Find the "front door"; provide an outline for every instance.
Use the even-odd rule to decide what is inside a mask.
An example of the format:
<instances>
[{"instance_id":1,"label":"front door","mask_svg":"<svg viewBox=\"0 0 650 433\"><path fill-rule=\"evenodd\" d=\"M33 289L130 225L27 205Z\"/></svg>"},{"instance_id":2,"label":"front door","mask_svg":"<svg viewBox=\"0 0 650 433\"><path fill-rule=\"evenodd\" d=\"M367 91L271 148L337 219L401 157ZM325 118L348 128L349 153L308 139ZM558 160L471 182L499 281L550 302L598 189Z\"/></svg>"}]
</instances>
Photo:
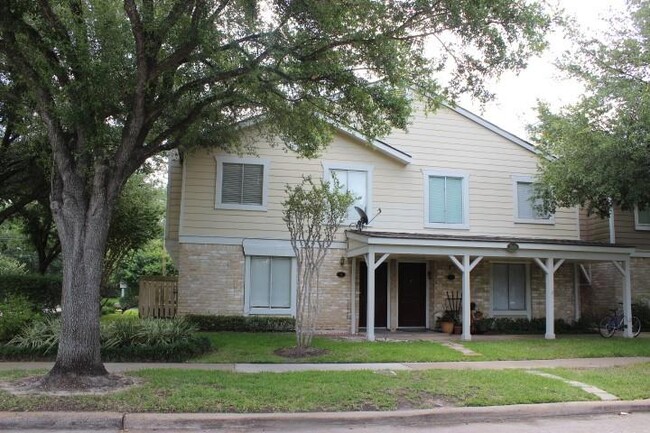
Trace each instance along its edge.
<instances>
[{"instance_id":1,"label":"front door","mask_svg":"<svg viewBox=\"0 0 650 433\"><path fill-rule=\"evenodd\" d=\"M387 328L387 299L388 268L386 263L382 263L375 271L375 328ZM359 266L360 278L359 318L359 327L366 327L367 307L367 267L366 263L362 261Z\"/></svg>"},{"instance_id":2,"label":"front door","mask_svg":"<svg viewBox=\"0 0 650 433\"><path fill-rule=\"evenodd\" d=\"M426 263L399 263L398 272L398 327L426 327L426 289L427 285L426 274Z\"/></svg>"}]
</instances>

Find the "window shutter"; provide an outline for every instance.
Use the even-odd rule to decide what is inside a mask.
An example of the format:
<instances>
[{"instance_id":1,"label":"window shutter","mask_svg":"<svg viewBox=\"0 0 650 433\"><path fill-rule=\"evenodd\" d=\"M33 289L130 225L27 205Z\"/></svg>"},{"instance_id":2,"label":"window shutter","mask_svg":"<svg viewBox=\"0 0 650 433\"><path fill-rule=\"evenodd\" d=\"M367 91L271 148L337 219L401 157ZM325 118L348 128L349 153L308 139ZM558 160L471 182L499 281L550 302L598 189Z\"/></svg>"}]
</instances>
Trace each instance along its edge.
<instances>
[{"instance_id":1,"label":"window shutter","mask_svg":"<svg viewBox=\"0 0 650 433\"><path fill-rule=\"evenodd\" d=\"M650 206L642 210L640 208L638 211L638 223L644 225L650 225Z\"/></svg>"},{"instance_id":2,"label":"window shutter","mask_svg":"<svg viewBox=\"0 0 650 433\"><path fill-rule=\"evenodd\" d=\"M273 257L271 263L271 279L270 308L290 308L291 304L291 258L285 258Z\"/></svg>"},{"instance_id":3,"label":"window shutter","mask_svg":"<svg viewBox=\"0 0 650 433\"><path fill-rule=\"evenodd\" d=\"M431 176L429 178L429 223L445 223L445 177Z\"/></svg>"},{"instance_id":4,"label":"window shutter","mask_svg":"<svg viewBox=\"0 0 650 433\"><path fill-rule=\"evenodd\" d=\"M518 218L523 219L531 219L534 217L533 208L531 200L532 190L532 184L525 182L517 182L517 198L518 214Z\"/></svg>"},{"instance_id":5,"label":"window shutter","mask_svg":"<svg viewBox=\"0 0 650 433\"><path fill-rule=\"evenodd\" d=\"M493 264L493 302L494 310L501 311L508 311L508 286L509 282L508 269L508 264Z\"/></svg>"},{"instance_id":6,"label":"window shutter","mask_svg":"<svg viewBox=\"0 0 650 433\"><path fill-rule=\"evenodd\" d=\"M462 184L463 180L462 178L454 178L448 177L446 180L446 215L445 222L451 224L459 224L463 223L463 188Z\"/></svg>"},{"instance_id":7,"label":"window shutter","mask_svg":"<svg viewBox=\"0 0 650 433\"><path fill-rule=\"evenodd\" d=\"M264 166L255 164L244 164L243 169L242 196L241 204L250 205L262 205L263 203Z\"/></svg>"},{"instance_id":8,"label":"window shutter","mask_svg":"<svg viewBox=\"0 0 650 433\"><path fill-rule=\"evenodd\" d=\"M270 289L271 261L270 257L251 257L250 284L250 307L255 308L268 308L270 303Z\"/></svg>"},{"instance_id":9,"label":"window shutter","mask_svg":"<svg viewBox=\"0 0 650 433\"><path fill-rule=\"evenodd\" d=\"M222 163L221 203L226 204L241 204L242 196L242 186L243 164L233 163Z\"/></svg>"},{"instance_id":10,"label":"window shutter","mask_svg":"<svg viewBox=\"0 0 650 433\"><path fill-rule=\"evenodd\" d=\"M508 293L509 298L508 309L511 310L526 310L526 302L525 265L521 264L509 264L508 283L509 290Z\"/></svg>"}]
</instances>

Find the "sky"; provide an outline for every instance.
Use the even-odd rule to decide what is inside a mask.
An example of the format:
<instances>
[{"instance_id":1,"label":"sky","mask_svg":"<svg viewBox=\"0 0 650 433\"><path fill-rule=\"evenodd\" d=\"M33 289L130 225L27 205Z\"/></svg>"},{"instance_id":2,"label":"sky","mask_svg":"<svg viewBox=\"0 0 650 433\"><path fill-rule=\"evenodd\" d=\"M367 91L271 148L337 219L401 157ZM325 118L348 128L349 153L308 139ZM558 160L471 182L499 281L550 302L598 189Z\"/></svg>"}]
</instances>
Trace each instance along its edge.
<instances>
[{"instance_id":1,"label":"sky","mask_svg":"<svg viewBox=\"0 0 650 433\"><path fill-rule=\"evenodd\" d=\"M518 74L506 73L496 82L491 82L489 88L496 96L495 100L483 106L467 97L459 99L458 104L511 133L528 140L527 125L534 124L537 120L535 108L538 99L549 103L554 110L577 100L582 90L581 86L578 82L564 78L561 73L554 65L555 60L561 56L563 52L571 48L571 44L559 30L549 34L549 47L541 56L531 59L526 69ZM607 29L607 25L602 19L611 16L613 11L625 11L625 0L551 0L551 4L557 4L576 20L581 32L587 36L596 35Z\"/></svg>"}]
</instances>

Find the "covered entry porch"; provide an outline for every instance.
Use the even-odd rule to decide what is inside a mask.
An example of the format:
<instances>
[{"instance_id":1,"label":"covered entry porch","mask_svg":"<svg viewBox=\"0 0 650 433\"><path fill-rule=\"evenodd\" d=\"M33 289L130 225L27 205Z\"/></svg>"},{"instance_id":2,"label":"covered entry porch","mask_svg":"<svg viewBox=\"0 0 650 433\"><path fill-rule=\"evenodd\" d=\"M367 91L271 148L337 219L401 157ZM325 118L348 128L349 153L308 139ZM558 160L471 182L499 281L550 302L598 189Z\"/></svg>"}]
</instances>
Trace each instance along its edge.
<instances>
[{"instance_id":1,"label":"covered entry porch","mask_svg":"<svg viewBox=\"0 0 650 433\"><path fill-rule=\"evenodd\" d=\"M584 271L584 264L599 262L613 262L623 282L621 300L627 324L631 319L631 293L630 258L635 248L579 241L496 237L486 236L455 236L412 233L396 233L364 231L348 231L348 257L353 259L351 333L357 333L360 327L365 327L367 340L375 341L375 328L393 330L414 327L432 329L435 325L435 314L440 312L445 289L454 288L459 295L462 324L462 340L472 340L471 327L470 305L474 302L489 316L514 317L546 317L545 339L555 339L556 310L561 310L566 320L580 319L580 295L579 274ZM385 299L385 323L377 323L377 304L381 305L381 299ZM629 325L624 335L631 337ZM571 310L571 318L565 313ZM557 279L561 284L556 289Z\"/></svg>"}]
</instances>

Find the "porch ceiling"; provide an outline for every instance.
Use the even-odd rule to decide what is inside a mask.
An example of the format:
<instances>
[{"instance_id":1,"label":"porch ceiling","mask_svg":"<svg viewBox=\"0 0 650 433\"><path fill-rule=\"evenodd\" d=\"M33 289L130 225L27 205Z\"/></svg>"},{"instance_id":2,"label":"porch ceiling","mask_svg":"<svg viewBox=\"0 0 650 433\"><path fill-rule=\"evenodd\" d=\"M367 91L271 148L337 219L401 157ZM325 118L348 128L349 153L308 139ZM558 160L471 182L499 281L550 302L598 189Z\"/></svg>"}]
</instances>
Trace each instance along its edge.
<instances>
[{"instance_id":1,"label":"porch ceiling","mask_svg":"<svg viewBox=\"0 0 650 433\"><path fill-rule=\"evenodd\" d=\"M574 240L522 238L497 236L470 236L388 232L348 230L346 234L348 241L347 257L357 257L371 252L383 254L434 256L465 255L504 258L558 258L579 261L622 261L628 259L635 251L635 247Z\"/></svg>"}]
</instances>

